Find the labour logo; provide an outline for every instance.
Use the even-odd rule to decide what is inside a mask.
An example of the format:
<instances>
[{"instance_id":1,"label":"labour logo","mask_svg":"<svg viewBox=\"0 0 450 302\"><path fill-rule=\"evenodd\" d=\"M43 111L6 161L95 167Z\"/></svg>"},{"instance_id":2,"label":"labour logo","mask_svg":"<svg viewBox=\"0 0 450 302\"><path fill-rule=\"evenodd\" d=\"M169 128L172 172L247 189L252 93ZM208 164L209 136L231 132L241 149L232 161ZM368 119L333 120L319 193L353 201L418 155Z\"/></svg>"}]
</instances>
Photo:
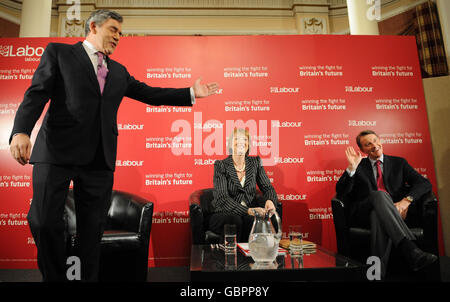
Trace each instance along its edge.
<instances>
[{"instance_id":1,"label":"labour logo","mask_svg":"<svg viewBox=\"0 0 450 302\"><path fill-rule=\"evenodd\" d=\"M5 57L8 56L9 51L11 46L10 45L4 46L6 45L0 45L0 55Z\"/></svg>"}]
</instances>

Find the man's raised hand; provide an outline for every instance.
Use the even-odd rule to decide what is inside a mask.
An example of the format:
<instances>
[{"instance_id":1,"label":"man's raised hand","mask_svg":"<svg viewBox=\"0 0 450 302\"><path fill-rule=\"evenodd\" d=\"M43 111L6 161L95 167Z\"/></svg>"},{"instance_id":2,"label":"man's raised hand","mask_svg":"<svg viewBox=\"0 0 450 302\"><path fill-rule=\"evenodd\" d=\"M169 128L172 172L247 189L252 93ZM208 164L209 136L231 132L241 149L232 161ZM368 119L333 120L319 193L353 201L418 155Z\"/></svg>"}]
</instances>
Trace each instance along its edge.
<instances>
[{"instance_id":1,"label":"man's raised hand","mask_svg":"<svg viewBox=\"0 0 450 302\"><path fill-rule=\"evenodd\" d=\"M357 168L362 159L362 156L360 152L356 152L353 147L350 146L346 148L345 153L349 164L348 169L351 171L355 171Z\"/></svg>"}]
</instances>

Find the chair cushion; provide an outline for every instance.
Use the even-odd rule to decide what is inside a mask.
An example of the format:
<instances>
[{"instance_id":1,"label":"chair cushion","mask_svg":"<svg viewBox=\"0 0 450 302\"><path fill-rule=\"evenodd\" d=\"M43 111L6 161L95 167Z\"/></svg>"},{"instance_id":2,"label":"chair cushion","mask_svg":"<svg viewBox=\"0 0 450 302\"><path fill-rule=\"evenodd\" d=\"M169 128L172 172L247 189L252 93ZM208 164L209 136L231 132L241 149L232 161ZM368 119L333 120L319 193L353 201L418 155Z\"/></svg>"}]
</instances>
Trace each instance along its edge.
<instances>
[{"instance_id":1,"label":"chair cushion","mask_svg":"<svg viewBox=\"0 0 450 302\"><path fill-rule=\"evenodd\" d=\"M104 232L101 241L102 251L110 252L118 250L122 251L129 250L133 250L138 249L141 245L141 241L138 234L134 232L130 232L113 230L109 230Z\"/></svg>"}]
</instances>

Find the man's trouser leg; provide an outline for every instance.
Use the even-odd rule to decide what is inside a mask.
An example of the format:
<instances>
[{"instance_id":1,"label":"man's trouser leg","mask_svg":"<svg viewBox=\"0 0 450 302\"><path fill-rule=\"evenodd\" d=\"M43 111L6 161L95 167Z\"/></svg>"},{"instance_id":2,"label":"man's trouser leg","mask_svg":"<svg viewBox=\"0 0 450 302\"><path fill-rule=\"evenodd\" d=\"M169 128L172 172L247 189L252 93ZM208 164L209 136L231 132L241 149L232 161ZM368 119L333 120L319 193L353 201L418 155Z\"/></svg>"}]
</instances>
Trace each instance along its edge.
<instances>
[{"instance_id":1,"label":"man's trouser leg","mask_svg":"<svg viewBox=\"0 0 450 302\"><path fill-rule=\"evenodd\" d=\"M105 170L84 170L80 171L74 179L74 193L76 217L77 224L75 246L76 255L79 256L81 263L81 277L82 281L98 281L100 254L100 245L106 221L107 213L110 204L113 182L113 172Z\"/></svg>"},{"instance_id":2,"label":"man's trouser leg","mask_svg":"<svg viewBox=\"0 0 450 302\"><path fill-rule=\"evenodd\" d=\"M31 231L37 247L37 252L38 265L43 277L43 281L66 281L66 249L64 232L65 228L63 217L65 203L72 175L70 170L57 166L46 164L35 164L33 168L33 199L27 217Z\"/></svg>"},{"instance_id":3,"label":"man's trouser leg","mask_svg":"<svg viewBox=\"0 0 450 302\"><path fill-rule=\"evenodd\" d=\"M372 202L372 211L370 215L371 231L371 249L372 255L380 257L382 270L382 275L385 275L392 245L397 246L405 238L412 240L416 239L400 215L391 198L386 192L380 191L376 191L371 194L370 199Z\"/></svg>"},{"instance_id":4,"label":"man's trouser leg","mask_svg":"<svg viewBox=\"0 0 450 302\"><path fill-rule=\"evenodd\" d=\"M103 232L106 219L106 214L111 195L113 180L113 172L106 170L97 170L89 168L72 168L47 164L35 164L33 171L33 200L28 215L28 220L38 251L38 264L44 281L66 281L66 263L67 259L65 239L65 226L63 218L68 189L72 179L74 183L74 192L77 228L76 245L76 255L81 259L81 281L96 281L98 277L100 248L100 242Z\"/></svg>"}]
</instances>

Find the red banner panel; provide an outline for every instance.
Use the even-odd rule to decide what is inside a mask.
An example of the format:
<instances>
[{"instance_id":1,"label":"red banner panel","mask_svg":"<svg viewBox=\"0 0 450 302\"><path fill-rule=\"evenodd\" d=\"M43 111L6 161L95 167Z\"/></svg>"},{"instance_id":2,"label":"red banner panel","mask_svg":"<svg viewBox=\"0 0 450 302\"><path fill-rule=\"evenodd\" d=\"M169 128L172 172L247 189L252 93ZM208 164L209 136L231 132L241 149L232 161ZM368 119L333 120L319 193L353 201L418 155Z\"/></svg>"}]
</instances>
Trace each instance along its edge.
<instances>
[{"instance_id":1,"label":"red banner panel","mask_svg":"<svg viewBox=\"0 0 450 302\"><path fill-rule=\"evenodd\" d=\"M437 187L419 63L414 38L391 36L271 36L159 37L124 37L112 58L124 65L134 77L152 86L167 87L188 87L200 76L205 82L218 81L221 87L218 94L205 99L198 99L193 107L151 106L125 98L118 112L118 148L114 188L142 196L155 203L149 257L151 266L189 265L190 235L188 197L195 190L212 186L214 160L227 157L226 139L234 127L248 127L251 135L250 154L261 156L267 173L283 205L283 232L292 224L303 224L304 238L332 250L337 250L330 199L335 195L335 184L347 165L344 150L349 145L356 147L355 137L361 130L373 129L380 135L386 154L405 157L416 170L430 180L436 193ZM32 195L31 165L21 166L10 157L8 141L15 114L48 42L75 43L80 39L68 38L0 39L0 268L37 268L36 251L26 218ZM32 135L33 143L40 125L39 120ZM440 237L441 254L444 246Z\"/></svg>"}]
</instances>

